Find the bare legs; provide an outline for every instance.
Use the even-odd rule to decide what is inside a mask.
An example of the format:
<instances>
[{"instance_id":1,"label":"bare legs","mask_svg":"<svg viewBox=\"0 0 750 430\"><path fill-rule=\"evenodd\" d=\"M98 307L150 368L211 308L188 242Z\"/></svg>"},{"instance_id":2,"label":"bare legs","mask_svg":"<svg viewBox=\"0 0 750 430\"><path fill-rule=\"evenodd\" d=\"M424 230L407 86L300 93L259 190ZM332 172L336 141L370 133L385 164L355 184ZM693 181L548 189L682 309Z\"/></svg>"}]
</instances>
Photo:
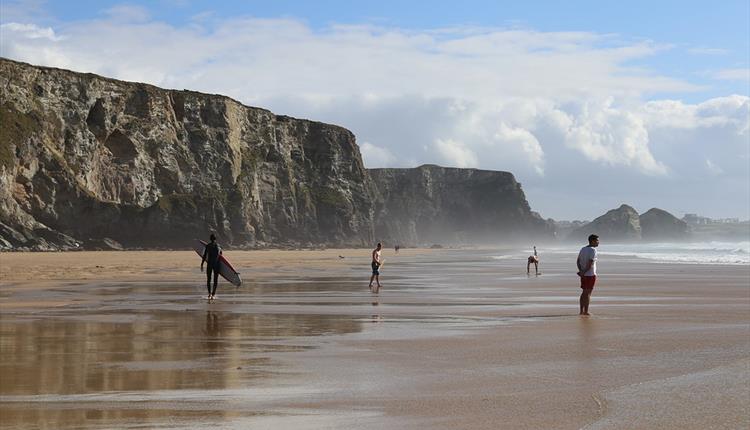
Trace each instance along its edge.
<instances>
[{"instance_id":1,"label":"bare legs","mask_svg":"<svg viewBox=\"0 0 750 430\"><path fill-rule=\"evenodd\" d=\"M580 298L580 311L579 315L587 316L591 314L588 311L590 301L590 297L592 293L593 289L583 289Z\"/></svg>"},{"instance_id":2,"label":"bare legs","mask_svg":"<svg viewBox=\"0 0 750 430\"><path fill-rule=\"evenodd\" d=\"M535 267L535 274L537 275L539 274L538 267L538 262L533 262L533 263ZM527 264L527 275L530 274L530 266L532 263L530 260Z\"/></svg>"},{"instance_id":3,"label":"bare legs","mask_svg":"<svg viewBox=\"0 0 750 430\"><path fill-rule=\"evenodd\" d=\"M370 280L369 285L370 290L375 293L378 293L381 286L379 282L379 275L373 273L371 276ZM373 280L375 280L377 284L377 288L373 289Z\"/></svg>"},{"instance_id":4,"label":"bare legs","mask_svg":"<svg viewBox=\"0 0 750 430\"><path fill-rule=\"evenodd\" d=\"M530 256L527 262L527 274L530 274L530 265L533 263L535 267L535 272L538 276L539 273L538 268L538 260Z\"/></svg>"}]
</instances>

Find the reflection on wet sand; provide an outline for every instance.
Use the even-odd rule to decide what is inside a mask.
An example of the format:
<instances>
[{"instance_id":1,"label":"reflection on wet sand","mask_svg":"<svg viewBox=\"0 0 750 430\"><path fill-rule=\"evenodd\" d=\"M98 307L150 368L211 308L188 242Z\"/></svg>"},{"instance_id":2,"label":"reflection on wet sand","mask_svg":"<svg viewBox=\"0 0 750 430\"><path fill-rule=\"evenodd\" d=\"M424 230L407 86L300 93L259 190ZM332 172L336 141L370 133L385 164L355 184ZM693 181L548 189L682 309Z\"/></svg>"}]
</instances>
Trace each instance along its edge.
<instances>
[{"instance_id":1,"label":"reflection on wet sand","mask_svg":"<svg viewBox=\"0 0 750 430\"><path fill-rule=\"evenodd\" d=\"M244 369L256 369L265 360L264 353L285 347L266 343L276 338L323 333L346 333L358 330L358 322L334 317L303 315L241 315L208 311L203 321L190 314L165 315L133 323L103 323L57 320L39 320L28 323L13 322L0 324L2 347L0 354L0 373L3 382L0 388L1 395L56 394L73 394L116 391L182 389L191 388L219 389L235 387L249 379L261 377L270 370L236 373L228 371L240 366Z\"/></svg>"},{"instance_id":2,"label":"reflection on wet sand","mask_svg":"<svg viewBox=\"0 0 750 430\"><path fill-rule=\"evenodd\" d=\"M380 304L378 296L374 296L372 300L373 311L372 318L372 322L375 323L379 323L383 321L383 318L379 309L379 304Z\"/></svg>"},{"instance_id":3,"label":"reflection on wet sand","mask_svg":"<svg viewBox=\"0 0 750 430\"><path fill-rule=\"evenodd\" d=\"M0 427L15 427L30 423L52 428L74 427L97 421L107 423L175 417L206 419L241 413L232 408L222 410L211 397L210 390L245 389L279 371L269 357L269 353L304 348L288 342L296 337L359 332L361 323L350 317L318 315L275 314L271 313L255 314L214 310L222 306L201 304L194 310L139 309L136 301L127 299L139 293L130 288L119 288L119 296L110 289L103 289L100 303L93 305L58 308L55 316L45 315L35 318L19 312L4 312L0 317ZM160 393L173 390L189 393L193 390L206 390L206 401L198 400L185 409L160 401ZM123 393L141 393L141 401L121 401ZM159 297L166 301L176 298Z\"/></svg>"},{"instance_id":4,"label":"reflection on wet sand","mask_svg":"<svg viewBox=\"0 0 750 430\"><path fill-rule=\"evenodd\" d=\"M0 428L403 428L415 423L416 428L496 428L495 423L517 422L519 428L582 428L600 419L598 428L622 428L638 411L670 401L670 414L691 417L689 426L650 426L659 411L642 414L650 420L637 428L708 428L716 416L746 423L738 403L747 389L747 378L733 375L747 367L747 268L695 268L608 262L607 277L595 299L594 318L578 317L578 287L567 258L546 259L544 277L526 277L525 261L495 260L496 251L455 250L388 260L388 288L373 296L361 282L369 268L369 251L363 251L364 268L339 261L314 273L294 261L249 279L240 289L219 287L219 300L207 304L204 285L189 277L156 282L138 276L138 268L129 269L130 277L105 281L43 278L43 282L11 283L0 288ZM696 393L693 374L704 386L723 394L719 401L697 400L712 405L714 415L691 416L695 404L681 400ZM647 381L672 381L666 390ZM121 254L105 254L115 265ZM611 410L617 421L607 421Z\"/></svg>"}]
</instances>

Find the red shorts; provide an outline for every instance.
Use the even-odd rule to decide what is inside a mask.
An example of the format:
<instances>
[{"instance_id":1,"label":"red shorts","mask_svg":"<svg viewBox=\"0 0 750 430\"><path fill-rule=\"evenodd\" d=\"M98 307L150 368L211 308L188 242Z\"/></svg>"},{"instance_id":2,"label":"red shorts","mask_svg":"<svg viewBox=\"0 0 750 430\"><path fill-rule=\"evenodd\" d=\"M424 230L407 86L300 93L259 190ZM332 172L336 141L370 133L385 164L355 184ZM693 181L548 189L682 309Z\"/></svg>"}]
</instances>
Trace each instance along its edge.
<instances>
[{"instance_id":1,"label":"red shorts","mask_svg":"<svg viewBox=\"0 0 750 430\"><path fill-rule=\"evenodd\" d=\"M596 276L582 276L581 279L581 288L584 289L593 289L596 281Z\"/></svg>"}]
</instances>

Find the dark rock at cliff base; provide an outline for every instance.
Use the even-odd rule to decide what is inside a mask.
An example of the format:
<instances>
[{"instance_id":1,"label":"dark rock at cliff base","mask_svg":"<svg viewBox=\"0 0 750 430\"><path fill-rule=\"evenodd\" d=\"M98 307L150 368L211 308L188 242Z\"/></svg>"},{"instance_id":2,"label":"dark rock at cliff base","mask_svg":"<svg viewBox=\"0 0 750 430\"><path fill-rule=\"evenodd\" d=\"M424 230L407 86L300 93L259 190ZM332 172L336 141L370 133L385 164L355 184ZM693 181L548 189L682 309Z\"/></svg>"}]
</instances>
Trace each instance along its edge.
<instances>
[{"instance_id":1,"label":"dark rock at cliff base","mask_svg":"<svg viewBox=\"0 0 750 430\"><path fill-rule=\"evenodd\" d=\"M18 225L15 229L4 223L0 222L0 251L46 251L77 250L81 249L79 241L68 235L54 230L40 224L35 224L30 228L23 225Z\"/></svg>"},{"instance_id":2,"label":"dark rock at cliff base","mask_svg":"<svg viewBox=\"0 0 750 430\"><path fill-rule=\"evenodd\" d=\"M682 240L687 239L690 233L688 224L684 221L677 218L668 212L657 208L653 208L639 216L643 239L649 241Z\"/></svg>"},{"instance_id":3,"label":"dark rock at cliff base","mask_svg":"<svg viewBox=\"0 0 750 430\"><path fill-rule=\"evenodd\" d=\"M554 227L530 209L520 185L509 172L468 169L448 168L432 165L425 165L417 168L403 169L368 169L376 192L375 233L377 239L392 243L400 243L414 245L433 243L452 244L497 244L506 241L528 241L543 238L552 239Z\"/></svg>"},{"instance_id":4,"label":"dark rock at cliff base","mask_svg":"<svg viewBox=\"0 0 750 430\"><path fill-rule=\"evenodd\" d=\"M123 250L124 248L120 243L114 240L104 237L106 238L94 238L89 240L85 242L83 246L88 250L102 250L106 251L113 250Z\"/></svg>"},{"instance_id":5,"label":"dark rock at cliff base","mask_svg":"<svg viewBox=\"0 0 750 430\"><path fill-rule=\"evenodd\" d=\"M622 242L637 241L642 238L642 232L638 212L630 206L623 204L619 208L611 210L587 224L571 232L568 238L572 240L579 241L585 243L589 234L596 234L600 236L603 241L614 242Z\"/></svg>"}]
</instances>

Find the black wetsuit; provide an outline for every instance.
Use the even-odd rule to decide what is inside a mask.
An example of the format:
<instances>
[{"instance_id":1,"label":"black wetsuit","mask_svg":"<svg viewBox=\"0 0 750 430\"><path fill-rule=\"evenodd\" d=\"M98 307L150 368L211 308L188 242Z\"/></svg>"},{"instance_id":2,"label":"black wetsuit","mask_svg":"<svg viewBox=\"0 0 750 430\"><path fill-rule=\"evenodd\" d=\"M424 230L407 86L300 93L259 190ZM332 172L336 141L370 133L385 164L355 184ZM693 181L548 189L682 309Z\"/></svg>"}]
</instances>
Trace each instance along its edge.
<instances>
[{"instance_id":1,"label":"black wetsuit","mask_svg":"<svg viewBox=\"0 0 750 430\"><path fill-rule=\"evenodd\" d=\"M221 254L221 249L217 243L213 242L206 245L203 256L203 260L207 262L207 267L206 271L207 275L207 284L208 294L211 296L215 295L218 281L219 269L219 257ZM211 276L213 273L213 290L211 290Z\"/></svg>"}]
</instances>

